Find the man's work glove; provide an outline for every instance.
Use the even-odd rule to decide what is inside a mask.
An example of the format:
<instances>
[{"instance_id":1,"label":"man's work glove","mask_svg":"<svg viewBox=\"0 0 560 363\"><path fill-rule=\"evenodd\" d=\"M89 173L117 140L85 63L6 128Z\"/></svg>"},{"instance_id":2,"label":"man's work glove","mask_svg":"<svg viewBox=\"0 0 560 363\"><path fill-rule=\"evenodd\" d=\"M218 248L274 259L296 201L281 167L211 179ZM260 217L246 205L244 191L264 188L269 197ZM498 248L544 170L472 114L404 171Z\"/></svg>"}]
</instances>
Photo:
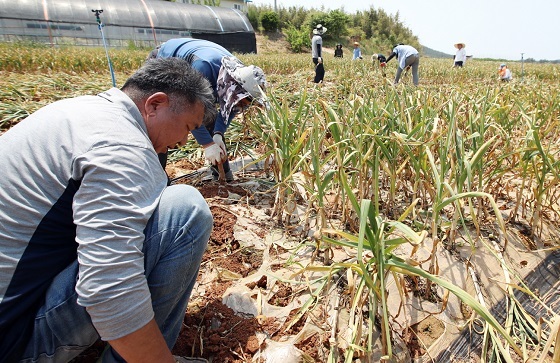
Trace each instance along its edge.
<instances>
[{"instance_id":1,"label":"man's work glove","mask_svg":"<svg viewBox=\"0 0 560 363\"><path fill-rule=\"evenodd\" d=\"M322 57L318 57L318 62L319 64L323 63Z\"/></svg>"}]
</instances>

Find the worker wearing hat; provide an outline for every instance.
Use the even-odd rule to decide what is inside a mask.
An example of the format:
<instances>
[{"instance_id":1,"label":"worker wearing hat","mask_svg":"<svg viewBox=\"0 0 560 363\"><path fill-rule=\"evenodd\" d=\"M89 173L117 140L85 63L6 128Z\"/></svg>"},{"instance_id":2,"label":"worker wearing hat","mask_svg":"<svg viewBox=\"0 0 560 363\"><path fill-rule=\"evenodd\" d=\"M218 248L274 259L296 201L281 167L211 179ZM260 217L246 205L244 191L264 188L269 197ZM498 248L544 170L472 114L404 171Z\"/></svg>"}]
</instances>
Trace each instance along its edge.
<instances>
[{"instance_id":1,"label":"worker wearing hat","mask_svg":"<svg viewBox=\"0 0 560 363\"><path fill-rule=\"evenodd\" d=\"M324 79L325 72L322 55L322 36L328 29L320 24L319 24L313 29L312 46L312 60L315 66L315 72L314 83L322 83Z\"/></svg>"},{"instance_id":2,"label":"worker wearing hat","mask_svg":"<svg viewBox=\"0 0 560 363\"><path fill-rule=\"evenodd\" d=\"M508 82L512 80L512 73L505 63L501 63L498 69L498 73L501 81L506 82Z\"/></svg>"},{"instance_id":3,"label":"worker wearing hat","mask_svg":"<svg viewBox=\"0 0 560 363\"><path fill-rule=\"evenodd\" d=\"M338 43L335 48L334 53L334 57L339 58L343 58L343 53L342 44Z\"/></svg>"},{"instance_id":4,"label":"worker wearing hat","mask_svg":"<svg viewBox=\"0 0 560 363\"><path fill-rule=\"evenodd\" d=\"M214 180L219 179L218 166L222 164L227 182L233 180L233 175L228 161L224 135L232 120L237 114L244 111L251 105L259 105L264 106L266 102L266 96L264 92L266 81L264 73L261 68L253 65L245 65L227 50L218 44L205 40L189 38L178 38L169 40L160 46L156 56L160 58L177 57L185 59L211 83L219 110L215 122L208 127L200 127L191 132L199 144L203 146L205 157L210 163ZM166 156L160 156L163 165L165 165Z\"/></svg>"},{"instance_id":5,"label":"worker wearing hat","mask_svg":"<svg viewBox=\"0 0 560 363\"><path fill-rule=\"evenodd\" d=\"M383 54L375 53L377 54L373 54L371 58L372 62L378 61L379 62L381 67L385 67L386 65L387 60L385 56Z\"/></svg>"},{"instance_id":6,"label":"worker wearing hat","mask_svg":"<svg viewBox=\"0 0 560 363\"><path fill-rule=\"evenodd\" d=\"M456 54L454 58L454 67L463 67L463 66L466 61L466 56L465 43L458 43L454 45L457 50Z\"/></svg>"},{"instance_id":7,"label":"worker wearing hat","mask_svg":"<svg viewBox=\"0 0 560 363\"><path fill-rule=\"evenodd\" d=\"M383 77L386 77L386 74L385 69L387 60L385 56L384 55L379 53L376 53L372 55L371 59L374 66L375 66L376 61L378 62L381 73Z\"/></svg>"},{"instance_id":8,"label":"worker wearing hat","mask_svg":"<svg viewBox=\"0 0 560 363\"><path fill-rule=\"evenodd\" d=\"M360 59L364 58L362 56L360 45L359 42L354 42L353 56L352 60Z\"/></svg>"}]
</instances>

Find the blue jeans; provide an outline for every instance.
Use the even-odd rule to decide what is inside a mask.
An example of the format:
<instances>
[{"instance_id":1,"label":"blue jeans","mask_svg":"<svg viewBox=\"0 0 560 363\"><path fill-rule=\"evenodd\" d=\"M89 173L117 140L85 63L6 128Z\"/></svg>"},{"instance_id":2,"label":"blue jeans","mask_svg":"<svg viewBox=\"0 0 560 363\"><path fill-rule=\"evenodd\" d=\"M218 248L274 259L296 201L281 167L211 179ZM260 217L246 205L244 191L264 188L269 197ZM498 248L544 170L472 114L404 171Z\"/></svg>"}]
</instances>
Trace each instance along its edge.
<instances>
[{"instance_id":1,"label":"blue jeans","mask_svg":"<svg viewBox=\"0 0 560 363\"><path fill-rule=\"evenodd\" d=\"M166 188L158 206L149 221L144 232L146 238L143 248L145 272L150 290L155 318L169 348L173 347L179 335L189 298L199 270L200 263L212 230L213 220L207 203L195 188L185 185L175 185ZM96 342L100 338L85 309L77 304L77 296L75 289L79 264L75 261L54 279L47 292L45 302L36 315L33 336L27 346L21 362L67 362ZM103 356L103 362L125 362L110 348Z\"/></svg>"}]
</instances>

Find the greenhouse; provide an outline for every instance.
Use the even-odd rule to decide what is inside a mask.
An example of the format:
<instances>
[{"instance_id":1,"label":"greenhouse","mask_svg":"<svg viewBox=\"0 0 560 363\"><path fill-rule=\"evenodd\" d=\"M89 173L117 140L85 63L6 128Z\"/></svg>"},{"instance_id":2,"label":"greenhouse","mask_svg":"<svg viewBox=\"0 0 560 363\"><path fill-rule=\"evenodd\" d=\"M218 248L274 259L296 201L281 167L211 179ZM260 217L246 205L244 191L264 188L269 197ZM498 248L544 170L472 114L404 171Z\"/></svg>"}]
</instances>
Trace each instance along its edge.
<instances>
[{"instance_id":1,"label":"greenhouse","mask_svg":"<svg viewBox=\"0 0 560 363\"><path fill-rule=\"evenodd\" d=\"M232 51L242 53L256 53L256 39L254 29L244 13L236 9L151 0L121 0L117 1L101 0L96 1L76 0L46 0L26 1L0 0L0 41L10 42L21 41L30 41L51 44L55 46L66 45L103 46L103 38L109 47L124 47L129 46L154 47L169 39L179 37L191 37L213 41ZM103 25L100 30L98 19Z\"/></svg>"}]
</instances>

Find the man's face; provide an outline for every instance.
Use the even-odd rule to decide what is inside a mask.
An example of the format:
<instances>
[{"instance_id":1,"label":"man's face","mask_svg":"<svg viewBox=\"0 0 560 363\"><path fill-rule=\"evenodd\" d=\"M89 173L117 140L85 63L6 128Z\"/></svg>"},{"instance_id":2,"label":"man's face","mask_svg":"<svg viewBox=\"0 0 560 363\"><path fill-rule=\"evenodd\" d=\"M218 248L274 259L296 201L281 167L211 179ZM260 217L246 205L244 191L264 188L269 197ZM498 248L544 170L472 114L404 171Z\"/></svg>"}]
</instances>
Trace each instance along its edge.
<instances>
[{"instance_id":1,"label":"man's face","mask_svg":"<svg viewBox=\"0 0 560 363\"><path fill-rule=\"evenodd\" d=\"M193 105L186 106L182 109L178 107L178 112L172 112L168 96L162 93L153 95L146 101L145 106L146 113L145 118L149 137L157 153L163 153L167 152L168 148L174 148L178 145L183 145L187 140L188 134L202 124L204 113L204 106L199 102Z\"/></svg>"}]
</instances>

